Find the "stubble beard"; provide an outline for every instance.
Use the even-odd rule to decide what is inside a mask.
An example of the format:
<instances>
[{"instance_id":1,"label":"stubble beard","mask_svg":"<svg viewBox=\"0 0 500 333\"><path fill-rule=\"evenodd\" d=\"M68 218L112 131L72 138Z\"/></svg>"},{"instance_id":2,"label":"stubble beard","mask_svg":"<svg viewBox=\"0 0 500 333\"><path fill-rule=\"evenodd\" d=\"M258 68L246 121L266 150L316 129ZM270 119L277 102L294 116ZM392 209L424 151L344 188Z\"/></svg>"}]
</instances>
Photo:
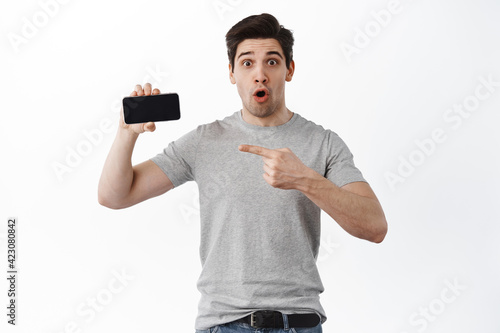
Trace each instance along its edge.
<instances>
[{"instance_id":1,"label":"stubble beard","mask_svg":"<svg viewBox=\"0 0 500 333\"><path fill-rule=\"evenodd\" d=\"M254 116L260 118L265 118L270 116L274 114L278 107L278 103L272 101L270 97L266 102L262 103L259 103L252 99L247 105L245 105L246 109Z\"/></svg>"}]
</instances>

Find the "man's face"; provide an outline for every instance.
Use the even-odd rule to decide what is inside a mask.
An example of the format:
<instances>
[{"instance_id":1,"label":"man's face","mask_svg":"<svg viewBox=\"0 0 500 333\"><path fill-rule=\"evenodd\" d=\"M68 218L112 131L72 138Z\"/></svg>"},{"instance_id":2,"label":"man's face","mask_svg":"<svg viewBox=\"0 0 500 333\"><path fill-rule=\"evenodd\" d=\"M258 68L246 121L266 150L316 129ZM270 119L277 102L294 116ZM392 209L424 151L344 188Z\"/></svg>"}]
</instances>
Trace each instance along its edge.
<instances>
[{"instance_id":1,"label":"man's face","mask_svg":"<svg viewBox=\"0 0 500 333\"><path fill-rule=\"evenodd\" d=\"M254 116L259 117L266 117L285 107L285 81L291 81L294 70L294 64L292 60L289 70L286 67L286 61L281 46L277 40L273 39L246 39L238 45L234 62L234 70L229 64L230 79L232 84L236 84L244 108Z\"/></svg>"}]
</instances>

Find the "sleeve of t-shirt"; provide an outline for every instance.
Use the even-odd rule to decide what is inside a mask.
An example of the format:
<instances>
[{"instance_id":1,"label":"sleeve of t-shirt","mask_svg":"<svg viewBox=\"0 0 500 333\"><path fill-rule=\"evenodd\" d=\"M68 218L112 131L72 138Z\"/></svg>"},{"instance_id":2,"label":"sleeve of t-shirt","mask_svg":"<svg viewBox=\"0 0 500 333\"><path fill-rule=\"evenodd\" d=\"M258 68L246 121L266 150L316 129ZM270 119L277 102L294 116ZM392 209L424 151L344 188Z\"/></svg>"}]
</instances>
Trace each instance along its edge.
<instances>
[{"instance_id":1,"label":"sleeve of t-shirt","mask_svg":"<svg viewBox=\"0 0 500 333\"><path fill-rule=\"evenodd\" d=\"M196 128L176 140L169 143L167 147L163 149L163 151L150 159L165 173L175 187L179 186L188 181L194 180L194 172L196 157L196 153L199 140L199 131Z\"/></svg>"},{"instance_id":2,"label":"sleeve of t-shirt","mask_svg":"<svg viewBox=\"0 0 500 333\"><path fill-rule=\"evenodd\" d=\"M328 130L328 148L329 154L327 160L327 164L325 177L340 187L353 182L361 181L366 182L360 170L355 165L353 159L353 155L343 140L335 133Z\"/></svg>"}]
</instances>

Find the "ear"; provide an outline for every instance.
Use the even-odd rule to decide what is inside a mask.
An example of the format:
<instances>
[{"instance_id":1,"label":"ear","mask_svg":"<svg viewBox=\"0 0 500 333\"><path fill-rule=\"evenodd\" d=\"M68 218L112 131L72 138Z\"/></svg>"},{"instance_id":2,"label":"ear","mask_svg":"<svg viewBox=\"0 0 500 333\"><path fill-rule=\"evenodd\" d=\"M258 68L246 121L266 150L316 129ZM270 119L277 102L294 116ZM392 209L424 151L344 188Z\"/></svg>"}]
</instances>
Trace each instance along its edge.
<instances>
[{"instance_id":1,"label":"ear","mask_svg":"<svg viewBox=\"0 0 500 333\"><path fill-rule=\"evenodd\" d=\"M290 82L292 79L295 69L295 64L293 60L292 60L288 69L287 70L286 79L284 79L288 82Z\"/></svg>"},{"instance_id":2,"label":"ear","mask_svg":"<svg viewBox=\"0 0 500 333\"><path fill-rule=\"evenodd\" d=\"M233 73L231 64L229 64L229 77L232 84L235 84L236 82L235 78L234 77L234 73Z\"/></svg>"}]
</instances>

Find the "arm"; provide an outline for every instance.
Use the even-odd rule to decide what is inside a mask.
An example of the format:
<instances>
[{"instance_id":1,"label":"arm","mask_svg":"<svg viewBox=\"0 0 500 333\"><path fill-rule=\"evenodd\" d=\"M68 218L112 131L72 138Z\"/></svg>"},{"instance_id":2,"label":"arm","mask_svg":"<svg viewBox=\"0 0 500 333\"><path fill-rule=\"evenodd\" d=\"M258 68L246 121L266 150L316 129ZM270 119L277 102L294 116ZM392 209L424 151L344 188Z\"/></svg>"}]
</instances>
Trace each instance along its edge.
<instances>
[{"instance_id":1,"label":"arm","mask_svg":"<svg viewBox=\"0 0 500 333\"><path fill-rule=\"evenodd\" d=\"M173 188L173 184L159 167L153 162L149 160L135 166L131 165L131 158L135 143L140 133L147 131L153 132L156 128L154 123L126 125L123 120L123 109L121 113L120 123L115 140L112 146L104 165L98 187L98 202L102 205L114 209L119 209L131 206L148 199L162 194ZM146 83L144 89L138 84L130 96L151 95L151 85ZM152 94L160 94L159 90L155 89Z\"/></svg>"},{"instance_id":2,"label":"arm","mask_svg":"<svg viewBox=\"0 0 500 333\"><path fill-rule=\"evenodd\" d=\"M307 197L327 213L345 230L350 234L356 237L378 243L382 242L387 232L387 224L383 210L377 198L369 185L364 182L354 182L341 187L337 186L329 180L311 169L297 186Z\"/></svg>"},{"instance_id":3,"label":"arm","mask_svg":"<svg viewBox=\"0 0 500 333\"><path fill-rule=\"evenodd\" d=\"M350 183L340 188L326 178L304 165L296 155L288 148L272 150L258 146L240 145L240 151L253 153L263 157L264 165L264 179L273 187L284 189L296 189L303 193L320 208L330 215L341 227L353 236L378 243L382 242L387 232L387 223L381 206L371 188L367 183L361 182Z\"/></svg>"}]
</instances>

